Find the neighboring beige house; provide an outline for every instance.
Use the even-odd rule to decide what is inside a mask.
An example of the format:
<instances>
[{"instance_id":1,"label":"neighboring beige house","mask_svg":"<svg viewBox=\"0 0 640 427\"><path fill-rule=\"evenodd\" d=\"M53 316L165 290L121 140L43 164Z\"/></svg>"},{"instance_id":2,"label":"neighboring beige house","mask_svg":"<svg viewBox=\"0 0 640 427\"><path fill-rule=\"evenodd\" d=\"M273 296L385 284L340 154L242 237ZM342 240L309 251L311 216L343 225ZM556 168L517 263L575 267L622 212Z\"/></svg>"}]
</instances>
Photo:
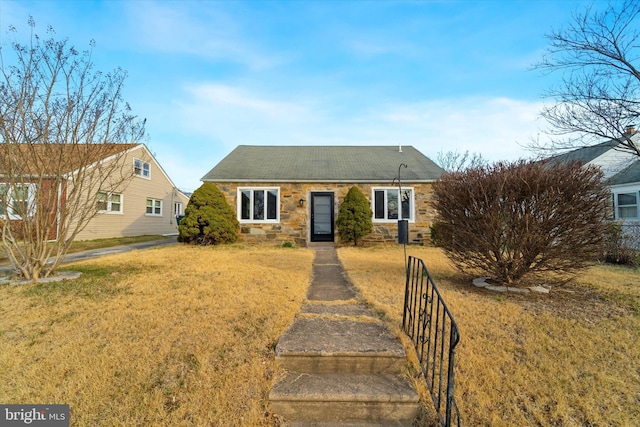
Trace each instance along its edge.
<instances>
[{"instance_id":1,"label":"neighboring beige house","mask_svg":"<svg viewBox=\"0 0 640 427\"><path fill-rule=\"evenodd\" d=\"M409 221L409 241L417 243L428 241L435 212L431 206L432 185L445 171L412 146L249 146L241 145L234 150L203 177L202 181L215 183L236 210L240 228L239 240L246 242L264 242L283 243L288 241L302 247L314 242L340 242L335 224L342 200L351 186L357 186L372 203L374 232L361 239L364 244L397 242L399 209L401 205L402 217ZM397 177L400 170L402 194L400 198Z\"/></svg>"},{"instance_id":2,"label":"neighboring beige house","mask_svg":"<svg viewBox=\"0 0 640 427\"><path fill-rule=\"evenodd\" d=\"M177 216L182 215L190 198L175 187L173 182L144 144L134 144L129 146L122 160L130 166L133 176L124 190L119 193L99 192L97 201L99 212L89 223L85 229L77 235L76 240L90 240L102 238L148 235L177 235Z\"/></svg>"}]
</instances>

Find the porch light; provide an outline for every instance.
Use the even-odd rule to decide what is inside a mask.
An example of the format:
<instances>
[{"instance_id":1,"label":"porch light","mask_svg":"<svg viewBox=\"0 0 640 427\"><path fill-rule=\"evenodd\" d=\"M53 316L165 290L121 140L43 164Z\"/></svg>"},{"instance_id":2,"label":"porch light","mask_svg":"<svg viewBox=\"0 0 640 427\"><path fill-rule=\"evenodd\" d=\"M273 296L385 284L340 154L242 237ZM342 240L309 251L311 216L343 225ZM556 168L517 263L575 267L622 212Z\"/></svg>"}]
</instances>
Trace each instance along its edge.
<instances>
[{"instance_id":1,"label":"porch light","mask_svg":"<svg viewBox=\"0 0 640 427\"><path fill-rule=\"evenodd\" d=\"M302 197L299 201L299 206L302 207L304 206L305 199L303 198Z\"/></svg>"}]
</instances>

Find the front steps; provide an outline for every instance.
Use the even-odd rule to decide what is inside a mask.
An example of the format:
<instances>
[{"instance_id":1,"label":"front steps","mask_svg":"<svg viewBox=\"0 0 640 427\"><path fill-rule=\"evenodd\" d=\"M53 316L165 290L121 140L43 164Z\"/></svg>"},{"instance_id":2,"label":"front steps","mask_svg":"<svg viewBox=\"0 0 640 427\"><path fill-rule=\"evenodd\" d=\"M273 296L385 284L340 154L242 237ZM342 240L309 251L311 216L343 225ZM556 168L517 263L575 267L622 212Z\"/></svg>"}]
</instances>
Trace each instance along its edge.
<instances>
[{"instance_id":1,"label":"front steps","mask_svg":"<svg viewBox=\"0 0 640 427\"><path fill-rule=\"evenodd\" d=\"M272 411L285 419L285 425L289 427L322 427L337 426L352 427L411 426L419 411L419 397L409 382L400 372L407 363L405 351L398 339L362 305L355 301L353 290L343 276L341 266L339 276L334 268L340 264L328 254L317 251L314 263L314 277L308 293L308 303L290 327L280 338L276 347L276 360L286 369L286 374L273 386L269 398Z\"/></svg>"}]
</instances>

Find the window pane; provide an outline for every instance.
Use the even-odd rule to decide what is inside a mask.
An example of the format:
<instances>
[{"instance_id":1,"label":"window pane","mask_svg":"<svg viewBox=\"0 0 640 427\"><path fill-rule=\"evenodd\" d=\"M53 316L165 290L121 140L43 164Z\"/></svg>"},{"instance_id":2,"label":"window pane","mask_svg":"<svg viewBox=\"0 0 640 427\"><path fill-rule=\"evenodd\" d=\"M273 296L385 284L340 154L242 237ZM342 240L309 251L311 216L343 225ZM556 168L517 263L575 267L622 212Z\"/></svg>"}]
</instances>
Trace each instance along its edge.
<instances>
[{"instance_id":1,"label":"window pane","mask_svg":"<svg viewBox=\"0 0 640 427\"><path fill-rule=\"evenodd\" d=\"M1 184L0 189L0 215L6 215L6 186Z\"/></svg>"},{"instance_id":2,"label":"window pane","mask_svg":"<svg viewBox=\"0 0 640 427\"><path fill-rule=\"evenodd\" d=\"M148 163L144 163L143 166L143 176L145 177L149 177L150 175L150 164Z\"/></svg>"},{"instance_id":3,"label":"window pane","mask_svg":"<svg viewBox=\"0 0 640 427\"><path fill-rule=\"evenodd\" d=\"M410 219L411 217L411 190L403 190L402 193L402 218L405 219Z\"/></svg>"},{"instance_id":4,"label":"window pane","mask_svg":"<svg viewBox=\"0 0 640 427\"><path fill-rule=\"evenodd\" d=\"M241 219L246 220L247 220L251 219L250 215L251 211L250 207L251 195L251 191L249 190L244 190L241 194Z\"/></svg>"},{"instance_id":5,"label":"window pane","mask_svg":"<svg viewBox=\"0 0 640 427\"><path fill-rule=\"evenodd\" d=\"M107 210L107 194L100 191L97 195L97 209L101 211L103 211Z\"/></svg>"},{"instance_id":6,"label":"window pane","mask_svg":"<svg viewBox=\"0 0 640 427\"><path fill-rule=\"evenodd\" d=\"M378 190L374 192L374 210L375 212L374 217L377 219L384 219L384 191L382 191Z\"/></svg>"},{"instance_id":7,"label":"window pane","mask_svg":"<svg viewBox=\"0 0 640 427\"><path fill-rule=\"evenodd\" d=\"M634 193L627 193L625 194L618 194L618 204L621 205L636 205L637 200L636 198L636 194Z\"/></svg>"},{"instance_id":8,"label":"window pane","mask_svg":"<svg viewBox=\"0 0 640 427\"><path fill-rule=\"evenodd\" d=\"M141 175L142 171L142 168L141 161L136 159L135 161L134 159L134 174L137 175Z\"/></svg>"},{"instance_id":9,"label":"window pane","mask_svg":"<svg viewBox=\"0 0 640 427\"><path fill-rule=\"evenodd\" d=\"M629 207L619 207L618 211L619 213L619 218L623 218L627 219L636 218L638 217L637 211L637 207L636 206L633 206Z\"/></svg>"},{"instance_id":10,"label":"window pane","mask_svg":"<svg viewBox=\"0 0 640 427\"><path fill-rule=\"evenodd\" d=\"M277 215L278 199L277 194L278 194L276 190L269 190L267 193L267 219L277 219Z\"/></svg>"},{"instance_id":11,"label":"window pane","mask_svg":"<svg viewBox=\"0 0 640 427\"><path fill-rule=\"evenodd\" d=\"M28 187L24 186L16 186L13 193L12 208L12 213L21 216L26 215L27 211L27 207Z\"/></svg>"},{"instance_id":12,"label":"window pane","mask_svg":"<svg viewBox=\"0 0 640 427\"><path fill-rule=\"evenodd\" d=\"M387 193L387 219L398 219L398 190L387 190L386 195Z\"/></svg>"},{"instance_id":13,"label":"window pane","mask_svg":"<svg viewBox=\"0 0 640 427\"><path fill-rule=\"evenodd\" d=\"M161 202L160 200L156 200L154 201L155 205L155 209L154 212L155 214L160 215L161 213Z\"/></svg>"},{"instance_id":14,"label":"window pane","mask_svg":"<svg viewBox=\"0 0 640 427\"><path fill-rule=\"evenodd\" d=\"M264 220L264 191L254 190L254 211L253 220Z\"/></svg>"},{"instance_id":15,"label":"window pane","mask_svg":"<svg viewBox=\"0 0 640 427\"><path fill-rule=\"evenodd\" d=\"M109 209L113 212L120 212L121 210L121 195L119 194L112 194L111 197L111 209Z\"/></svg>"},{"instance_id":16,"label":"window pane","mask_svg":"<svg viewBox=\"0 0 640 427\"><path fill-rule=\"evenodd\" d=\"M153 212L153 202L151 199L147 199L146 204L146 213L148 214L152 214Z\"/></svg>"}]
</instances>

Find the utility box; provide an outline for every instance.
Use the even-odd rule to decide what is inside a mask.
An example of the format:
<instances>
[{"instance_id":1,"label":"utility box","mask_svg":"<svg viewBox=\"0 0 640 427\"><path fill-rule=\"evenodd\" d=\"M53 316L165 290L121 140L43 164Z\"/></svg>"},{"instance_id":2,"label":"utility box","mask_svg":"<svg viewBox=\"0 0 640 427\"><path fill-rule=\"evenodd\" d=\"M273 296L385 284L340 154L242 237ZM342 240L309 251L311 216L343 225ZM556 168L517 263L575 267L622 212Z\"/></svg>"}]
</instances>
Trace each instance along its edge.
<instances>
[{"instance_id":1,"label":"utility box","mask_svg":"<svg viewBox=\"0 0 640 427\"><path fill-rule=\"evenodd\" d=\"M398 220L398 243L401 244L408 244L408 237L409 233L408 224L408 220Z\"/></svg>"}]
</instances>

